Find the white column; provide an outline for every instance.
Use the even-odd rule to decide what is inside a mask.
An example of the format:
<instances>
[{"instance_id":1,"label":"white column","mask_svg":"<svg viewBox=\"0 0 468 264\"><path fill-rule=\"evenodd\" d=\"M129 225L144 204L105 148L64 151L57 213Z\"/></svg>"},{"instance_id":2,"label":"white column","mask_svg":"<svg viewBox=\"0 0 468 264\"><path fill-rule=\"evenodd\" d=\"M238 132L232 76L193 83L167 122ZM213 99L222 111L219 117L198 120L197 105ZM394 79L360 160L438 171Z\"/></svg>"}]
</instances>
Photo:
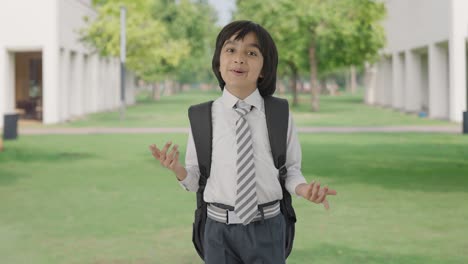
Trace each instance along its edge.
<instances>
[{"instance_id":1,"label":"white column","mask_svg":"<svg viewBox=\"0 0 468 264\"><path fill-rule=\"evenodd\" d=\"M378 105L383 105L383 93L385 78L384 79L385 71L384 62L384 58L382 57L380 61L377 64L377 71L376 90L375 97L377 106Z\"/></svg>"},{"instance_id":2,"label":"white column","mask_svg":"<svg viewBox=\"0 0 468 264\"><path fill-rule=\"evenodd\" d=\"M7 57L8 57L6 49L0 46L0 127L4 128L3 127L4 117L6 101L6 97L7 90L9 86L7 77L8 77L7 69L9 68L7 65L8 62Z\"/></svg>"},{"instance_id":3,"label":"white column","mask_svg":"<svg viewBox=\"0 0 468 264\"><path fill-rule=\"evenodd\" d=\"M4 114L14 113L15 109L15 70L15 54L12 52L8 52L6 49L0 48L0 127L3 127Z\"/></svg>"},{"instance_id":4,"label":"white column","mask_svg":"<svg viewBox=\"0 0 468 264\"><path fill-rule=\"evenodd\" d=\"M398 53L394 53L393 56L393 62L392 66L393 72L393 86L392 103L392 107L396 109L402 109L404 104L404 99L403 95L405 86L404 77L404 57L402 54Z\"/></svg>"},{"instance_id":5,"label":"white column","mask_svg":"<svg viewBox=\"0 0 468 264\"><path fill-rule=\"evenodd\" d=\"M365 82L366 89L365 96L365 103L368 104L372 105L376 103L376 95L377 75L377 70L376 65L373 65L366 63Z\"/></svg>"},{"instance_id":6,"label":"white column","mask_svg":"<svg viewBox=\"0 0 468 264\"><path fill-rule=\"evenodd\" d=\"M449 93L448 72L448 55L447 48L441 45L431 44L429 47L429 117L433 118L442 119L448 119L448 97Z\"/></svg>"},{"instance_id":7,"label":"white column","mask_svg":"<svg viewBox=\"0 0 468 264\"><path fill-rule=\"evenodd\" d=\"M58 27L59 23L58 14L58 1L54 0L52 5L49 11L51 15L46 17L50 26L44 30L43 35L45 43L43 50L43 123L50 124L60 122L59 107L60 99L59 95L60 91L59 87L60 83L59 70L60 62L59 31Z\"/></svg>"},{"instance_id":8,"label":"white column","mask_svg":"<svg viewBox=\"0 0 468 264\"><path fill-rule=\"evenodd\" d=\"M107 110L107 102L108 98L106 98L106 93L107 93L106 89L105 80L106 73L105 69L105 60L104 58L100 58L100 63L99 65L101 74L99 77L100 82L99 87L99 95L98 99L100 106L100 111Z\"/></svg>"},{"instance_id":9,"label":"white column","mask_svg":"<svg viewBox=\"0 0 468 264\"><path fill-rule=\"evenodd\" d=\"M113 108L117 108L120 106L121 102L120 97L121 97L120 80L120 72L119 68L118 59L113 59L111 60L112 70L112 88L114 96L113 95L114 100L113 104Z\"/></svg>"},{"instance_id":10,"label":"white column","mask_svg":"<svg viewBox=\"0 0 468 264\"><path fill-rule=\"evenodd\" d=\"M75 102L75 108L76 106L75 113L78 117L79 116L83 115L84 112L83 107L83 88L84 90L83 83L83 54L78 52L77 51L75 58L75 62L74 73L76 77L74 80L75 81L74 85L75 91L75 98L73 99Z\"/></svg>"},{"instance_id":11,"label":"white column","mask_svg":"<svg viewBox=\"0 0 468 264\"><path fill-rule=\"evenodd\" d=\"M107 74L106 83L108 91L109 102L108 107L109 110L113 110L115 107L115 90L112 84L112 76L113 72L112 63L112 58L107 58L106 62Z\"/></svg>"},{"instance_id":12,"label":"white column","mask_svg":"<svg viewBox=\"0 0 468 264\"><path fill-rule=\"evenodd\" d=\"M90 64L90 94L91 100L90 98L91 106L91 112L97 112L99 109L98 101L99 77L99 56L96 54L92 54L94 55L90 55L89 61L90 60L89 66Z\"/></svg>"},{"instance_id":13,"label":"white column","mask_svg":"<svg viewBox=\"0 0 468 264\"><path fill-rule=\"evenodd\" d=\"M115 98L115 102L116 108L120 107L121 102L120 97L121 97L120 93L120 63L119 59L115 59L114 62L114 82ZM125 75L125 81L127 81L127 75ZM125 88L127 88L127 85L125 85Z\"/></svg>"},{"instance_id":14,"label":"white column","mask_svg":"<svg viewBox=\"0 0 468 264\"><path fill-rule=\"evenodd\" d=\"M45 47L43 53L43 96L43 122L46 124L56 123L60 121L59 112L59 99L60 101L59 92L59 48L57 43L51 43Z\"/></svg>"},{"instance_id":15,"label":"white column","mask_svg":"<svg viewBox=\"0 0 468 264\"><path fill-rule=\"evenodd\" d=\"M420 109L426 111L426 114L429 108L429 72L428 59L428 55L429 54L425 53L421 55L420 56L420 67L419 65L420 73L420 82L421 102Z\"/></svg>"},{"instance_id":16,"label":"white column","mask_svg":"<svg viewBox=\"0 0 468 264\"><path fill-rule=\"evenodd\" d=\"M67 88L68 88L68 101L69 113L70 113L69 117L72 118L76 116L77 114L77 104L76 100L77 92L76 79L78 78L76 75L76 59L77 55L76 52L70 51L70 61L69 76Z\"/></svg>"},{"instance_id":17,"label":"white column","mask_svg":"<svg viewBox=\"0 0 468 264\"><path fill-rule=\"evenodd\" d=\"M90 83L89 60L89 56L85 54L83 54L82 79L83 79L82 84L83 89L82 90L82 99L83 97L82 107L83 111L82 114L86 114L90 112Z\"/></svg>"},{"instance_id":18,"label":"white column","mask_svg":"<svg viewBox=\"0 0 468 264\"><path fill-rule=\"evenodd\" d=\"M104 84L105 84L104 79L106 72L104 71L105 67L105 63L104 58L100 57L99 60L99 67L98 71L100 72L99 77L98 96L97 101L98 99L98 104L99 106L98 111L101 111L106 110L106 99L107 101L105 94L106 93L105 88L106 88Z\"/></svg>"},{"instance_id":19,"label":"white column","mask_svg":"<svg viewBox=\"0 0 468 264\"><path fill-rule=\"evenodd\" d=\"M66 121L70 117L69 104L69 92L70 82L69 84L70 76L70 54L69 50L63 49L60 52L60 67L59 71L60 77L60 93L59 98L60 102L59 105L60 121Z\"/></svg>"},{"instance_id":20,"label":"white column","mask_svg":"<svg viewBox=\"0 0 468 264\"><path fill-rule=\"evenodd\" d=\"M102 106L105 111L108 111L109 109L109 88L107 85L107 79L109 79L109 72L107 69L107 60L106 58L102 58L101 61L101 65L103 74L101 76L101 87L100 87L102 94L101 98L98 100L102 100Z\"/></svg>"},{"instance_id":21,"label":"white column","mask_svg":"<svg viewBox=\"0 0 468 264\"><path fill-rule=\"evenodd\" d=\"M405 96L405 103L404 110L408 112L419 112L421 103L421 98L420 79L421 79L419 67L420 65L419 61L419 57L414 51L408 50L405 55L406 61L406 75L405 73L406 80L405 89L406 87Z\"/></svg>"},{"instance_id":22,"label":"white column","mask_svg":"<svg viewBox=\"0 0 468 264\"><path fill-rule=\"evenodd\" d=\"M466 73L466 35L468 31L466 20L466 16L468 8L468 1L464 0L452 0L451 5L449 43L449 70L450 68L449 77L450 88L449 97L449 112L450 120L458 122L461 122L463 118L462 113L467 110L467 88L466 82L467 78Z\"/></svg>"},{"instance_id":23,"label":"white column","mask_svg":"<svg viewBox=\"0 0 468 264\"><path fill-rule=\"evenodd\" d=\"M386 56L384 59L384 78L382 99L384 107L385 106L390 106L392 105L393 87L393 82L392 61L391 57Z\"/></svg>"}]
</instances>

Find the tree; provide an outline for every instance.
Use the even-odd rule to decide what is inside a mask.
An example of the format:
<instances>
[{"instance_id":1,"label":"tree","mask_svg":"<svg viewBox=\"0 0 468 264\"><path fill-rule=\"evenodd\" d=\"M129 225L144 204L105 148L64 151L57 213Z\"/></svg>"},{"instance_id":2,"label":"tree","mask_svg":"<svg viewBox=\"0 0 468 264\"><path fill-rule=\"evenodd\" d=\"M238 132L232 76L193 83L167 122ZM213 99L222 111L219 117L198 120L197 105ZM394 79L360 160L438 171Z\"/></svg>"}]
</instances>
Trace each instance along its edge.
<instances>
[{"instance_id":1,"label":"tree","mask_svg":"<svg viewBox=\"0 0 468 264\"><path fill-rule=\"evenodd\" d=\"M307 61L303 55L304 53L303 45L298 45L298 41L304 40L299 35L302 33L298 31L297 21L291 17L294 13L294 6L288 2L284 2L277 0L271 0L267 6L262 1L245 1L237 0L237 12L235 16L236 19L243 19L252 20L266 28L273 38L277 47L279 55L279 59L278 72L280 76L289 76L290 85L293 96L293 106L298 105L297 89L296 85L300 74L307 69Z\"/></svg>"},{"instance_id":2,"label":"tree","mask_svg":"<svg viewBox=\"0 0 468 264\"><path fill-rule=\"evenodd\" d=\"M127 38L126 67L134 72L142 79L150 83L158 81L162 79L168 67L175 67L180 64L182 58L190 53L190 48L187 40L181 39L172 39L168 27L164 22L153 17L150 11L157 2L149 0L131 0L111 1L101 0L95 2L96 7L98 14L97 18L93 20L87 19L88 23L87 27L82 30L82 39L92 47L102 56L111 56L118 57L120 53L120 7L124 6L127 8L126 31Z\"/></svg>"},{"instance_id":3,"label":"tree","mask_svg":"<svg viewBox=\"0 0 468 264\"><path fill-rule=\"evenodd\" d=\"M211 71L211 58L214 48L214 41L218 30L215 24L217 18L213 7L209 5L207 1L197 1L181 0L179 1L169 0L159 2L161 3L153 9L153 16L161 18L167 26L172 38L176 40L186 40L189 46L190 54L183 57L180 64L176 67L172 66L168 70L177 81L184 83L191 83L205 81L213 78Z\"/></svg>"},{"instance_id":4,"label":"tree","mask_svg":"<svg viewBox=\"0 0 468 264\"><path fill-rule=\"evenodd\" d=\"M127 68L133 71L142 79L153 84L153 95L157 98L159 94L159 82L165 79L168 83L174 80L186 83L205 81L211 77L211 56L213 48L210 44L214 42L215 34L217 30L215 25L216 15L213 9L206 0L191 1L187 0L122 0L118 1L104 0L94 0L93 2L98 12L98 17L92 21L89 20L88 27L82 30L83 39L98 51L102 56L118 56L120 51L119 38L119 11L121 4L127 7Z\"/></svg>"},{"instance_id":5,"label":"tree","mask_svg":"<svg viewBox=\"0 0 468 264\"><path fill-rule=\"evenodd\" d=\"M258 1L238 1L239 10L250 15L257 22L259 17L266 25L274 25L279 28L271 32L278 40L279 49L284 51L280 55L285 56L284 61L296 66L306 64L309 69L311 88L311 105L312 111L319 111L319 94L318 75L327 73L335 70L353 65L361 66L364 62L375 60L378 51L383 47L385 39L383 29L379 22L385 16L385 7L383 3L372 0L299 0L293 2L288 0L273 0L267 5L263 5ZM272 8L278 10L267 16L258 16L254 14L263 14ZM256 9L249 12L245 6L253 6L253 2L257 3ZM294 67L289 66L292 72ZM306 63L301 62L306 59Z\"/></svg>"}]
</instances>

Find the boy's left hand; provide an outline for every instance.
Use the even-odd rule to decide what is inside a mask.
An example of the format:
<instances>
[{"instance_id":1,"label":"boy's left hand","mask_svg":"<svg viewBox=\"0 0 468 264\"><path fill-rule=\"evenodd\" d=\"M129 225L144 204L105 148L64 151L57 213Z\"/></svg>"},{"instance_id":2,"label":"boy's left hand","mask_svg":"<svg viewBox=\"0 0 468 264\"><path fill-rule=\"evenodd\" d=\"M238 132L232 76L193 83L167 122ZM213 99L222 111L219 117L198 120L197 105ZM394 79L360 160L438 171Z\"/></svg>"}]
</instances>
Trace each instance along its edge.
<instances>
[{"instance_id":1,"label":"boy's left hand","mask_svg":"<svg viewBox=\"0 0 468 264\"><path fill-rule=\"evenodd\" d=\"M306 199L310 201L318 204L322 203L327 211L329 208L329 204L327 199L326 198L327 195L337 195L337 194L336 190L330 189L326 186L321 188L320 186L320 182L314 182L314 181L309 184L304 184L306 183L301 184L296 187L296 193Z\"/></svg>"}]
</instances>

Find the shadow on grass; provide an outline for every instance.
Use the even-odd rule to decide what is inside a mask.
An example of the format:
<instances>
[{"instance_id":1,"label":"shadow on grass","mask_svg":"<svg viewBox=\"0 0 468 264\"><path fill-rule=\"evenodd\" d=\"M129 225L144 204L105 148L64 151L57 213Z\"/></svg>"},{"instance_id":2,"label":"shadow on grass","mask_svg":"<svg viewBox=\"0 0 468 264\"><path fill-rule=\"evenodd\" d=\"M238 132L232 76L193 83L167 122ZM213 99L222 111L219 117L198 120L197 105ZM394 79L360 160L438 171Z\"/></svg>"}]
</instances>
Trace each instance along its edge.
<instances>
[{"instance_id":1,"label":"shadow on grass","mask_svg":"<svg viewBox=\"0 0 468 264\"><path fill-rule=\"evenodd\" d=\"M350 147L345 144L329 144L321 145L306 143L301 146L308 152L304 154L308 162L303 162L303 170L317 176L321 176L330 178L341 184L351 184L356 183L378 185L384 188L420 191L443 192L468 192L468 150L465 145L447 144L440 146L429 143L425 144L419 143L390 144L386 143L376 144L354 145Z\"/></svg>"},{"instance_id":2,"label":"shadow on grass","mask_svg":"<svg viewBox=\"0 0 468 264\"><path fill-rule=\"evenodd\" d=\"M0 185L12 184L20 178L29 177L34 174L34 170L27 174L23 173L18 173L15 167L27 166L31 163L54 163L65 162L70 163L80 161L86 159L94 159L97 155L89 153L67 151L59 152L55 152L39 149L14 146L10 146L0 154Z\"/></svg>"},{"instance_id":3,"label":"shadow on grass","mask_svg":"<svg viewBox=\"0 0 468 264\"><path fill-rule=\"evenodd\" d=\"M345 264L358 263L377 263L381 264L388 263L393 263L418 264L423 263L427 264L452 263L461 263L456 260L439 259L435 259L431 256L419 255L409 255L390 253L386 253L375 251L368 251L355 249L348 247L327 244L323 244L319 246L311 249L299 249L295 248L293 251L293 257L288 259L290 263L335 263L333 264L341 263ZM310 259L312 255L314 259Z\"/></svg>"},{"instance_id":4,"label":"shadow on grass","mask_svg":"<svg viewBox=\"0 0 468 264\"><path fill-rule=\"evenodd\" d=\"M31 148L27 148L23 146L9 146L0 156L0 163L13 162L71 162L86 159L91 159L96 157L95 153L76 152L72 150L65 150L58 152L54 152L43 149Z\"/></svg>"}]
</instances>

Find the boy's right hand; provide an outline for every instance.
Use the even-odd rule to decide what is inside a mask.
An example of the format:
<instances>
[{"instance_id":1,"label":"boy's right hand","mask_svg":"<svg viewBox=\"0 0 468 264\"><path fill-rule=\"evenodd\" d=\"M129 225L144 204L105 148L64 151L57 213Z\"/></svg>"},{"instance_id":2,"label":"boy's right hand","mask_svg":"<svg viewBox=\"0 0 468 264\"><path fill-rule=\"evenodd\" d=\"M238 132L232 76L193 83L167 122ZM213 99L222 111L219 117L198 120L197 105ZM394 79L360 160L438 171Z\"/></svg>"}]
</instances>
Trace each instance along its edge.
<instances>
[{"instance_id":1,"label":"boy's right hand","mask_svg":"<svg viewBox=\"0 0 468 264\"><path fill-rule=\"evenodd\" d=\"M161 165L173 171L177 174L177 170L180 170L181 166L179 162L179 157L178 144L174 145L170 151L169 150L172 144L171 140L164 145L164 146L162 150L161 150L154 144L150 145L149 148L152 153L153 156L159 161L160 161Z\"/></svg>"}]
</instances>

